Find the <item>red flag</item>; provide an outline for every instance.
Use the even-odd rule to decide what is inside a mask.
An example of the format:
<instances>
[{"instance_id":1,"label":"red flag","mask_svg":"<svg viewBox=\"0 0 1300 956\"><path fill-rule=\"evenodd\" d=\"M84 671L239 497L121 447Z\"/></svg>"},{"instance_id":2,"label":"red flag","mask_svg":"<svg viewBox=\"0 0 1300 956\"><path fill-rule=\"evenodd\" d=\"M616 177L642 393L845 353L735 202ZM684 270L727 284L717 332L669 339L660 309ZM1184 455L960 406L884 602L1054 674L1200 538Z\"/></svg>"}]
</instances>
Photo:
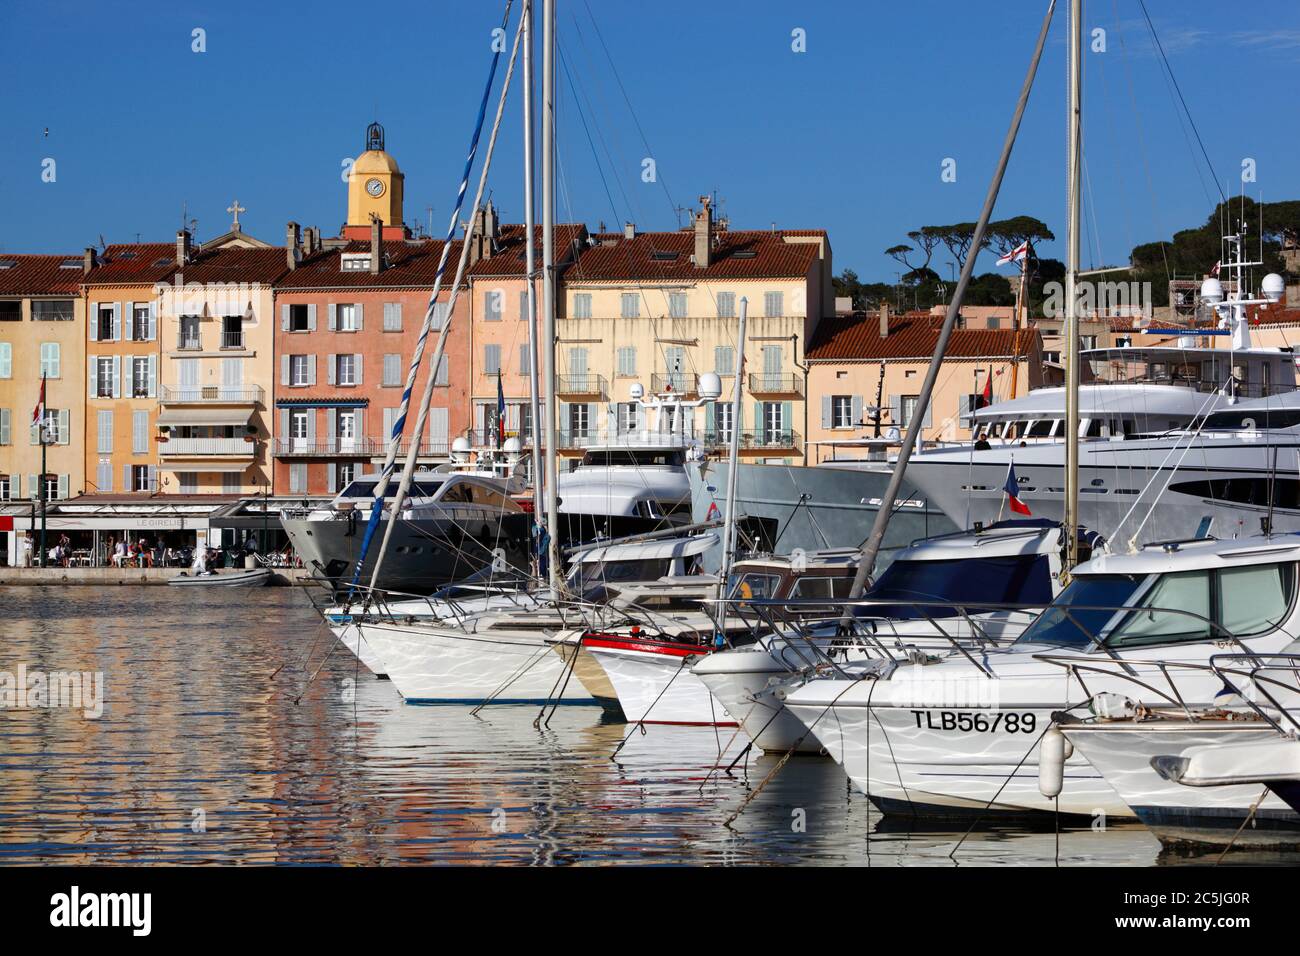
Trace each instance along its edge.
<instances>
[{"instance_id":1,"label":"red flag","mask_svg":"<svg viewBox=\"0 0 1300 956\"><path fill-rule=\"evenodd\" d=\"M982 407L986 407L992 404L992 387L993 371L990 367L982 393L981 392Z\"/></svg>"},{"instance_id":2,"label":"red flag","mask_svg":"<svg viewBox=\"0 0 1300 956\"><path fill-rule=\"evenodd\" d=\"M46 400L46 380L43 375L38 400L33 412L32 423L34 425L38 424L44 416Z\"/></svg>"}]
</instances>

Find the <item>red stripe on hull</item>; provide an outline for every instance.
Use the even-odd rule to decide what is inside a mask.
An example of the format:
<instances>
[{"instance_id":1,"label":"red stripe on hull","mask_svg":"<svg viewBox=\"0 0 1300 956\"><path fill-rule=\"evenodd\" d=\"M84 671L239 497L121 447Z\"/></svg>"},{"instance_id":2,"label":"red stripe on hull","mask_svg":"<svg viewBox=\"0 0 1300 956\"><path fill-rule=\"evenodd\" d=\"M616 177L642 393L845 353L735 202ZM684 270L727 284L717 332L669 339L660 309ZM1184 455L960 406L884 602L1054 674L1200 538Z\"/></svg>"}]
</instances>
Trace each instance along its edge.
<instances>
[{"instance_id":1,"label":"red stripe on hull","mask_svg":"<svg viewBox=\"0 0 1300 956\"><path fill-rule=\"evenodd\" d=\"M584 636L581 640L584 647L593 648L605 648L684 658L693 655L707 654L709 650L708 646L667 643L611 637Z\"/></svg>"}]
</instances>

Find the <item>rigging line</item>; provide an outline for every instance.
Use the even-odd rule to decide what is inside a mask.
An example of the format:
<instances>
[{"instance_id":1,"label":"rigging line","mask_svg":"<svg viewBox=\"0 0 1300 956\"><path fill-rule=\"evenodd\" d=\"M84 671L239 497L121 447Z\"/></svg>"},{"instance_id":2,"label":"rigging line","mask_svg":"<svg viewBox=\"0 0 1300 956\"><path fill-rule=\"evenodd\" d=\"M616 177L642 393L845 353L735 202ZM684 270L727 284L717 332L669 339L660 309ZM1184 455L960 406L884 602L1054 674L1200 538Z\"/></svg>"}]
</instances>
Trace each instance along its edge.
<instances>
[{"instance_id":1,"label":"rigging line","mask_svg":"<svg viewBox=\"0 0 1300 956\"><path fill-rule=\"evenodd\" d=\"M488 77L483 92L458 192L457 201L452 212L420 333L415 346L397 417L393 423L384 466L375 490L375 498L362 542L361 555L351 580L352 588L359 582L363 563L383 512L385 492L394 469L412 393L434 317L446 267L477 151L500 58L501 50L494 50ZM441 364L446 331L452 320L451 305L458 290L454 288L435 352L435 363L429 380L436 379L437 366ZM507 0L502 22L503 29L508 22L514 0ZM516 33L515 48L517 52L520 33ZM510 66L513 71L514 55L512 51ZM502 106L508 82L503 89ZM467 235L465 241L466 248L471 237Z\"/></svg>"},{"instance_id":2,"label":"rigging line","mask_svg":"<svg viewBox=\"0 0 1300 956\"><path fill-rule=\"evenodd\" d=\"M1152 37L1158 49L1166 70L1176 92L1198 144L1210 175L1214 182L1221 199L1226 202L1226 198L1215 174L1200 134L1177 81L1151 19L1144 0L1138 0Z\"/></svg>"}]
</instances>

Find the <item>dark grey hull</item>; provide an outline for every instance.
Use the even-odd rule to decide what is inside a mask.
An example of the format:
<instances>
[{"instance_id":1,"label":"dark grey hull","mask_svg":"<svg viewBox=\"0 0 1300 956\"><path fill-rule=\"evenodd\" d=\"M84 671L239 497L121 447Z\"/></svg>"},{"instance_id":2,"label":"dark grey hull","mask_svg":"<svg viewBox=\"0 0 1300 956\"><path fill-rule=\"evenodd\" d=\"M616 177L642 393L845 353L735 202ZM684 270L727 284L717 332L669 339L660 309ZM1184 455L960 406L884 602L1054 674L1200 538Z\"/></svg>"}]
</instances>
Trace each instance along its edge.
<instances>
[{"instance_id":1,"label":"dark grey hull","mask_svg":"<svg viewBox=\"0 0 1300 956\"><path fill-rule=\"evenodd\" d=\"M867 539L890 477L887 471L742 463L738 466L737 511L748 534L762 538L766 549L784 555L799 549L810 551L829 548L857 548ZM919 498L913 486L904 481L903 492L888 529L878 568L887 566L893 551L917 539L957 531L953 522L929 501ZM688 465L692 495L692 516L695 521L707 521L714 503L719 514L725 512L729 462L707 461ZM710 568L715 567L721 555L705 555Z\"/></svg>"}]
</instances>

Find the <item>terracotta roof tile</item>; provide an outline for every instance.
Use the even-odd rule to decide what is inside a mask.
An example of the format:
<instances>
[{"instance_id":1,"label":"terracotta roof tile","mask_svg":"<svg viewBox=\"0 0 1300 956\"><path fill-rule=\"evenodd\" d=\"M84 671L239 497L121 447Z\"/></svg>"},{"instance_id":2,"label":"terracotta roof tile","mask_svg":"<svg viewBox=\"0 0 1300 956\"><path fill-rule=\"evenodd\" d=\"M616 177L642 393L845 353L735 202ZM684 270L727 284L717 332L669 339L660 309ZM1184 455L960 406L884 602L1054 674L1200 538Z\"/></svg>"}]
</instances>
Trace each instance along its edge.
<instances>
[{"instance_id":1,"label":"terracotta roof tile","mask_svg":"<svg viewBox=\"0 0 1300 956\"><path fill-rule=\"evenodd\" d=\"M879 320L877 314L858 312L821 319L809 345L806 356L808 361L869 361L885 359L928 359L935 354L942 319L925 312L909 313L891 318L888 336L882 339L879 333ZM1019 330L955 329L950 338L946 355L950 358L969 358L995 356L1026 355L1041 345L1037 328ZM1018 350L1014 336L1019 336Z\"/></svg>"},{"instance_id":2,"label":"terracotta roof tile","mask_svg":"<svg viewBox=\"0 0 1300 956\"><path fill-rule=\"evenodd\" d=\"M340 267L342 253L370 253L370 240L354 240L339 248L322 250L299 264L297 268L285 271L275 284L278 291L337 288L432 287L444 244L443 240L422 240L418 241L390 240L382 243L386 262L384 269L376 276L367 270L343 271ZM460 254L461 242L455 240L449 253L444 278L444 288L450 288Z\"/></svg>"},{"instance_id":3,"label":"terracotta roof tile","mask_svg":"<svg viewBox=\"0 0 1300 956\"><path fill-rule=\"evenodd\" d=\"M15 255L0 253L0 296L22 296L56 294L77 294L82 278L81 257L76 255ZM64 262L76 262L76 267L62 268Z\"/></svg>"},{"instance_id":4,"label":"terracotta roof tile","mask_svg":"<svg viewBox=\"0 0 1300 956\"><path fill-rule=\"evenodd\" d=\"M496 276L522 276L525 270L525 230L523 224L509 224L499 227L496 244L497 250L492 256L482 259L467 271L474 277ZM557 259L563 261L572 245L585 239L587 229L583 224L557 223L555 229L555 246ZM540 269L543 232L541 226L535 226L536 260L535 266Z\"/></svg>"},{"instance_id":5,"label":"terracotta roof tile","mask_svg":"<svg viewBox=\"0 0 1300 956\"><path fill-rule=\"evenodd\" d=\"M270 284L287 271L287 261L284 247L259 248L227 246L209 251L200 250L181 270L186 283L251 282Z\"/></svg>"},{"instance_id":6,"label":"terracotta roof tile","mask_svg":"<svg viewBox=\"0 0 1300 956\"><path fill-rule=\"evenodd\" d=\"M176 248L174 243L142 243L109 245L99 259L99 264L83 279L86 285L119 285L153 283L169 278L176 267L174 261Z\"/></svg>"},{"instance_id":7,"label":"terracotta roof tile","mask_svg":"<svg viewBox=\"0 0 1300 956\"><path fill-rule=\"evenodd\" d=\"M673 232L648 232L626 239L621 232L596 235L597 243L583 249L569 276L569 281L675 281L705 278L800 278L807 275L813 263L820 255L822 243L814 241L787 241L786 237L826 238L823 230L741 231L721 230L715 233L716 241L708 268L700 269L691 262L695 241L693 229Z\"/></svg>"}]
</instances>

